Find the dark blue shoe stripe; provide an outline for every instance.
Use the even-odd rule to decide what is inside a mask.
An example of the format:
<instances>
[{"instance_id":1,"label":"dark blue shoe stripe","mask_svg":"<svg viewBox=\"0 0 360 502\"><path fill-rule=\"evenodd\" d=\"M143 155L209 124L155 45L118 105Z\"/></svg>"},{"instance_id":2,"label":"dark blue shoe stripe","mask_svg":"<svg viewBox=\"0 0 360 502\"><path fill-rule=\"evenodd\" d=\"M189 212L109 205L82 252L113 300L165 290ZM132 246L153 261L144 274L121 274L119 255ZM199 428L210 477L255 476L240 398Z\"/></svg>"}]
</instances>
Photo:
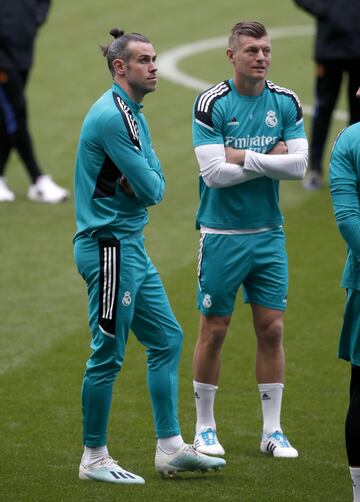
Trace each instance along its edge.
<instances>
[{"instance_id":1,"label":"dark blue shoe stripe","mask_svg":"<svg viewBox=\"0 0 360 502\"><path fill-rule=\"evenodd\" d=\"M126 471L122 472L120 471L110 471L110 472L115 479L136 479L136 477L130 473Z\"/></svg>"},{"instance_id":2,"label":"dark blue shoe stripe","mask_svg":"<svg viewBox=\"0 0 360 502\"><path fill-rule=\"evenodd\" d=\"M128 477L132 479L136 479L136 477L130 473L126 471L124 471L127 475Z\"/></svg>"},{"instance_id":3,"label":"dark blue shoe stripe","mask_svg":"<svg viewBox=\"0 0 360 502\"><path fill-rule=\"evenodd\" d=\"M119 474L114 471L110 471L110 472L115 479L120 479Z\"/></svg>"}]
</instances>

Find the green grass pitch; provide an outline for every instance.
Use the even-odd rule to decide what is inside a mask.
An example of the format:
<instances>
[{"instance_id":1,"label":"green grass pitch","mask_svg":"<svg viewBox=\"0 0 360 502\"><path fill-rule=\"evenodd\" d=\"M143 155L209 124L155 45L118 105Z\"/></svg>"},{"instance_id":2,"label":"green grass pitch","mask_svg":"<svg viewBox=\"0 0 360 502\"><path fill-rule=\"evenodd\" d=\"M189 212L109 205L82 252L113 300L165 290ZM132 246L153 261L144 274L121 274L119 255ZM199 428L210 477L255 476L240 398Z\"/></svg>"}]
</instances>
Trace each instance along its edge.
<instances>
[{"instance_id":1,"label":"green grass pitch","mask_svg":"<svg viewBox=\"0 0 360 502\"><path fill-rule=\"evenodd\" d=\"M289 304L285 319L285 342L287 365L282 421L285 431L300 452L300 459L287 461L265 458L258 452L261 426L260 403L254 376L255 341L248 307L239 302L223 352L221 381L216 406L219 434L227 452L227 467L221 473L205 475L184 474L176 480L161 480L153 469L154 437L150 405L145 382L145 350L130 336L124 368L115 386L108 443L113 456L146 479L145 486L124 487L78 481L77 472L82 449L80 388L90 340L87 324L85 287L72 262L72 236L74 232L73 202L55 206L35 204L26 199L28 180L15 154L8 167L7 180L17 195L16 203L0 205L1 246L0 313L0 500L15 502L129 501L219 500L224 501L291 502L344 501L352 499L342 429L347 405L349 365L337 360L337 342L342 316L344 296L339 285L346 250L334 223L328 190L307 194L299 182L283 182L281 193L290 266ZM43 169L72 191L73 166L80 125L89 106L112 82L96 44L109 42L108 30L116 26L143 33L153 41L158 53L183 44L225 35L237 20L258 19L271 28L312 24L312 19L298 10L290 0L195 1L185 0L122 2L111 0L64 0L55 2L37 41L36 61L28 90L32 134ZM198 91L161 79L156 93L145 98L144 103L155 146L164 168L168 188L163 203L150 211L150 226L146 229L147 247L163 278L175 312L186 333L180 369L179 414L185 439L192 442L195 414L192 392L191 357L197 334L198 314L195 308L197 237L194 227L194 214L197 202L197 167L191 145L191 106ZM312 36L274 40L271 80L298 92L303 104L311 105L313 85ZM232 75L222 48L187 57L179 63L180 69L190 75L214 83ZM332 125L327 154L336 135L345 124L337 119ZM347 109L343 95L337 107ZM309 116L305 116L306 130L310 130Z\"/></svg>"}]
</instances>

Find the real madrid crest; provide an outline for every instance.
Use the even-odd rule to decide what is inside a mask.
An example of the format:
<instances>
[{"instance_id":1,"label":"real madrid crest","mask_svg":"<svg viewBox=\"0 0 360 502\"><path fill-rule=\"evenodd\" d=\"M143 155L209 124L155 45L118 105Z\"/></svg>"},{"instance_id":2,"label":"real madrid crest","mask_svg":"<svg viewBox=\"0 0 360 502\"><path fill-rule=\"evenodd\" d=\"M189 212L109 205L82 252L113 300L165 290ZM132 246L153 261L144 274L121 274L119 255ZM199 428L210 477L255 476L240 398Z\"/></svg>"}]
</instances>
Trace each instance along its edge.
<instances>
[{"instance_id":1,"label":"real madrid crest","mask_svg":"<svg viewBox=\"0 0 360 502\"><path fill-rule=\"evenodd\" d=\"M130 305L132 300L131 297L131 293L129 291L125 291L122 299L122 303L124 306L128 306Z\"/></svg>"},{"instance_id":2,"label":"real madrid crest","mask_svg":"<svg viewBox=\"0 0 360 502\"><path fill-rule=\"evenodd\" d=\"M212 302L211 297L209 294L205 294L203 298L202 304L204 308L210 308L212 306Z\"/></svg>"},{"instance_id":3,"label":"real madrid crest","mask_svg":"<svg viewBox=\"0 0 360 502\"><path fill-rule=\"evenodd\" d=\"M276 126L278 122L278 120L275 112L270 110L269 112L268 110L265 120L265 122L267 126L272 128Z\"/></svg>"}]
</instances>

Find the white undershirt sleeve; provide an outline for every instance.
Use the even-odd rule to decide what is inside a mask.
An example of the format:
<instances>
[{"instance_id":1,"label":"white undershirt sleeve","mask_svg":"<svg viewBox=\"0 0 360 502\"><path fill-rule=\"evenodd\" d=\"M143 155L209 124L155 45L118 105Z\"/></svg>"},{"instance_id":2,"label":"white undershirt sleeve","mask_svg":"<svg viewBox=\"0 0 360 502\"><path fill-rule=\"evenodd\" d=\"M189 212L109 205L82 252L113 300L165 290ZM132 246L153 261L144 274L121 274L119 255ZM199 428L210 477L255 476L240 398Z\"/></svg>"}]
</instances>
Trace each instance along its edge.
<instances>
[{"instance_id":1,"label":"white undershirt sleeve","mask_svg":"<svg viewBox=\"0 0 360 502\"><path fill-rule=\"evenodd\" d=\"M274 155L258 153L250 150L246 150L244 167L239 165L226 162L225 149L223 144L213 144L203 145L195 147L195 152L200 169L200 174L208 187L215 188L219 188L226 187L238 184L263 176L269 177L273 179L284 180L293 180L305 178L308 156L308 141L304 138L298 138L286 141L288 153L283 155Z\"/></svg>"},{"instance_id":2,"label":"white undershirt sleeve","mask_svg":"<svg viewBox=\"0 0 360 502\"><path fill-rule=\"evenodd\" d=\"M200 173L206 185L211 188L220 188L238 184L263 176L263 174L256 173L251 170L245 171L243 167L236 164L226 162L225 149L223 144L209 144L195 147L195 152L200 169Z\"/></svg>"},{"instance_id":3,"label":"white undershirt sleeve","mask_svg":"<svg viewBox=\"0 0 360 502\"><path fill-rule=\"evenodd\" d=\"M271 155L258 153L250 150L246 150L244 167L244 171L254 173L262 174L273 179L284 180L293 180L305 178L308 156L308 141L304 138L299 138L286 141L288 153L283 155Z\"/></svg>"}]
</instances>

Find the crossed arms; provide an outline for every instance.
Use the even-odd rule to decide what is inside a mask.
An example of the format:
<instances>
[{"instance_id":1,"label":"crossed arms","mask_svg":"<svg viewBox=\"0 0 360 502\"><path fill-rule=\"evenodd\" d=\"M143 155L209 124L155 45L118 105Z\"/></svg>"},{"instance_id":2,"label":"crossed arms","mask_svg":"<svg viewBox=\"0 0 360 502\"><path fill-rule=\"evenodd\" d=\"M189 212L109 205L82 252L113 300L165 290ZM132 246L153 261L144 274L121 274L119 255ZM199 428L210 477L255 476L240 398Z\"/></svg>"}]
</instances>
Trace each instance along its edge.
<instances>
[{"instance_id":1,"label":"crossed arms","mask_svg":"<svg viewBox=\"0 0 360 502\"><path fill-rule=\"evenodd\" d=\"M259 153L249 150L239 150L232 148L226 147L222 144L212 144L197 146L195 152L200 168L200 174L208 187L215 188L222 188L242 183L263 176L279 180L289 180L302 179L305 177L308 155L308 141L302 137L285 142L281 141L276 144L273 149L266 154Z\"/></svg>"}]
</instances>

